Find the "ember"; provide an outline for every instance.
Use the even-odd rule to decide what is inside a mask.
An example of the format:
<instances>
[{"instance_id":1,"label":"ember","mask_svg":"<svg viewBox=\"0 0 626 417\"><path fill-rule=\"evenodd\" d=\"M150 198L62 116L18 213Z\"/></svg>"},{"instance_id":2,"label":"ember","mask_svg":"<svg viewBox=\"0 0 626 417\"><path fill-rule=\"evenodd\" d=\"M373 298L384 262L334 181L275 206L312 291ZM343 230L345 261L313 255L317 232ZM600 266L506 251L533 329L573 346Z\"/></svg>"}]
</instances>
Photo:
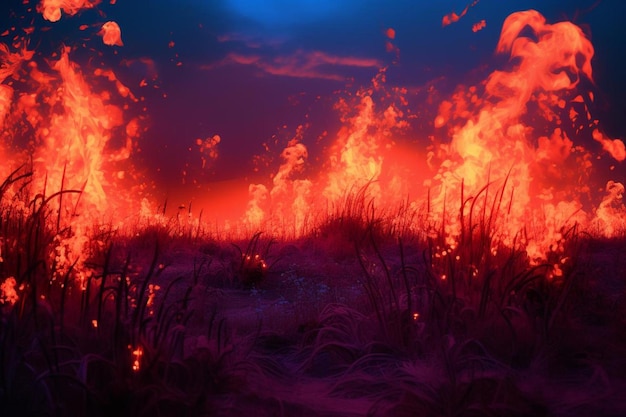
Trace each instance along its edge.
<instances>
[{"instance_id":1,"label":"ember","mask_svg":"<svg viewBox=\"0 0 626 417\"><path fill-rule=\"evenodd\" d=\"M104 44L112 46L123 46L123 43L121 39L121 30L119 26L116 22L109 21L103 24L102 28L99 34L103 39Z\"/></svg>"}]
</instances>

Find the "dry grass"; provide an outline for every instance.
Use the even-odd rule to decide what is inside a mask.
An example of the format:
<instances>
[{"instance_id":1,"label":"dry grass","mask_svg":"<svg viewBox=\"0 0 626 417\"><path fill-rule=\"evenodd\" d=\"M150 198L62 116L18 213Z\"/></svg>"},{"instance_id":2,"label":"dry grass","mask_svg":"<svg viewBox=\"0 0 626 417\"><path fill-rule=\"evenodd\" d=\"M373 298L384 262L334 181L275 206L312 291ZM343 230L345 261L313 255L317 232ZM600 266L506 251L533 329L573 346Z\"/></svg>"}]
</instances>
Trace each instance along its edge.
<instances>
[{"instance_id":1,"label":"dry grass","mask_svg":"<svg viewBox=\"0 0 626 417\"><path fill-rule=\"evenodd\" d=\"M420 217L414 212L404 224L391 214L379 213L363 194L357 194L300 240L277 241L261 233L253 233L248 240L228 242L214 239L192 222L187 230L177 219L123 233L101 226L80 260L71 253L61 260L57 246L74 233L55 209L66 190L47 197L30 193L28 172L22 169L13 173L0 187L0 279L15 278L18 300L13 304L5 297L0 305L0 398L4 415L97 416L181 415L384 416L555 416L624 415L626 405L619 395L626 381L626 339L623 334L626 293L623 238L608 240L593 239L574 228L563 230L563 247L547 254L545 263L533 264L521 246L506 247L498 243L493 224L501 209L465 217L458 244L450 248L442 233L420 234L408 226ZM83 282L79 266L90 271Z\"/></svg>"}]
</instances>

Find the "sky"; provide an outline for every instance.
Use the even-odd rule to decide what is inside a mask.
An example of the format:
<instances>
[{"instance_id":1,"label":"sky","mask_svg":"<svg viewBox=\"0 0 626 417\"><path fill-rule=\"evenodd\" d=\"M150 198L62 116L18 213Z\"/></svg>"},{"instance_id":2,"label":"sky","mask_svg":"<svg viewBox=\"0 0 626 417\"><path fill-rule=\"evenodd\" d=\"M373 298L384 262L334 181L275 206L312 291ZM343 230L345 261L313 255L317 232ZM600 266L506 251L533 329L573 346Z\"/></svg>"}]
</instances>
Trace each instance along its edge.
<instances>
[{"instance_id":1,"label":"sky","mask_svg":"<svg viewBox=\"0 0 626 417\"><path fill-rule=\"evenodd\" d=\"M472 4L465 0L119 0L114 5L105 0L98 7L52 24L38 17L34 24L50 28L33 41L40 51L54 51L60 43L87 46L75 54L87 63L93 58L92 50L100 50L102 63L111 67L122 81L143 96L148 125L136 163L168 194L185 187L203 186L243 178L246 182L266 178L280 163L278 154L302 124L308 126L302 139L313 158L321 158L326 143L341 125L334 107L340 97L352 95L362 87L367 87L381 68L387 67L387 84L417 91L435 80L441 80L442 93L460 83L470 83L503 63L493 55L503 20L514 11L536 9L550 21L572 20L589 33L595 48L594 68L598 117L609 135L626 138L626 82L623 78L626 2L619 0L481 0ZM77 26L105 21L115 20L122 29L123 46L105 47L93 30L78 31ZM201 163L196 140L211 138L218 134L217 157ZM465 16L444 28L442 18L452 12L459 14L468 6ZM10 0L3 7L19 11L21 1ZM140 90L139 81L148 77L151 88ZM474 33L471 27L484 19L485 27ZM388 28L395 30L391 40Z\"/></svg>"}]
</instances>

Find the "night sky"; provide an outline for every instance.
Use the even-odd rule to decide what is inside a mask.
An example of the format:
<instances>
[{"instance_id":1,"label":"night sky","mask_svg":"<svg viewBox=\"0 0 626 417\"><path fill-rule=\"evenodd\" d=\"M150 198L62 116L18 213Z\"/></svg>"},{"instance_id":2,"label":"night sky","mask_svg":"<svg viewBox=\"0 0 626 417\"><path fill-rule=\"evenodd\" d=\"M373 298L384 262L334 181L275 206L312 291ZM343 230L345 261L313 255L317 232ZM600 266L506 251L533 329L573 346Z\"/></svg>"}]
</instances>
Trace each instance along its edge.
<instances>
[{"instance_id":1,"label":"night sky","mask_svg":"<svg viewBox=\"0 0 626 417\"><path fill-rule=\"evenodd\" d=\"M267 179L280 163L278 155L300 124L310 124L303 139L315 160L340 126L333 106L338 98L368 85L381 67L387 67L388 85L417 89L436 79L445 79L451 88L458 83L469 83L501 64L493 54L504 18L514 11L537 9L550 23L571 19L589 33L596 51L593 63L597 90L596 115L609 136L626 138L626 82L623 78L626 2L619 0L480 0L457 22L442 28L442 17L453 11L460 14L469 2L465 0L119 0L113 5L106 1L93 9L55 23L45 22L40 15L31 14L35 27L51 29L31 36L41 54L58 49L61 43L78 47L75 59L91 62L94 50L104 54L100 57L136 94L145 97L148 129L141 141L142 151L136 161L165 193L177 193L192 176L200 181L195 187L216 189L234 179L247 181ZM219 157L201 169L195 139L220 135ZM115 20L121 27L124 47L107 47L95 33L105 20ZM7 25L22 24L16 17L23 8L19 1L2 2L10 11L0 31ZM395 29L392 52L386 49L388 27ZM263 155L269 166L254 165L254 155ZM472 25L484 19L487 26L474 34ZM137 83L147 77L151 84L141 89ZM81 24L93 25L88 30L77 30ZM326 141L318 139L325 130L328 134Z\"/></svg>"}]
</instances>

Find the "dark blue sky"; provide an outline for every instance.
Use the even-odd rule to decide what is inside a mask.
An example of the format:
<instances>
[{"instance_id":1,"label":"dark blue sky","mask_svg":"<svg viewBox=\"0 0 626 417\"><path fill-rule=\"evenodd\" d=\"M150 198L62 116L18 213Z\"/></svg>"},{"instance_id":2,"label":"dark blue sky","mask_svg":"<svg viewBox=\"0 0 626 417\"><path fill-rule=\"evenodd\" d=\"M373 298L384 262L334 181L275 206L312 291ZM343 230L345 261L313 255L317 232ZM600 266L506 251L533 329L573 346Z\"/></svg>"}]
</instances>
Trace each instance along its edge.
<instances>
[{"instance_id":1,"label":"dark blue sky","mask_svg":"<svg viewBox=\"0 0 626 417\"><path fill-rule=\"evenodd\" d=\"M550 21L572 20L590 34L596 53L593 63L597 89L597 114L610 136L626 137L626 83L623 79L626 2L619 0L481 0L456 23L442 28L442 17L453 11L460 13L468 4L468 0L119 0L113 6L106 0L96 8L51 24L34 15L35 26L52 28L34 37L41 54L58 49L61 42L75 47L86 41L87 48L76 53L77 59L91 60L94 49L103 53L102 64L111 66L132 90L143 77L154 75L158 90L147 88L136 93L145 96L150 128L144 138L140 163L166 188L175 188L180 183L185 166L203 181L223 180L243 175L252 176L253 155L263 153L262 143L276 143L272 151L277 155L299 124L311 123L305 142L316 156L315 139L325 129L332 135L339 122L332 108L338 97L367 85L381 66L388 66L388 84L417 88L434 79L444 78L452 88L456 83L476 82L472 78L488 72L499 64L493 53L504 18L514 11L536 9ZM78 25L115 20L122 29L124 47L106 48L93 31L78 31ZM208 169L200 170L194 140L220 134L219 157ZM385 30L391 26L396 32L394 43L400 55L385 50ZM471 32L472 25L484 18L487 27L477 33ZM9 0L9 9L23 10L19 0ZM149 58L154 68L136 62ZM10 25L20 20L12 16Z\"/></svg>"}]
</instances>

